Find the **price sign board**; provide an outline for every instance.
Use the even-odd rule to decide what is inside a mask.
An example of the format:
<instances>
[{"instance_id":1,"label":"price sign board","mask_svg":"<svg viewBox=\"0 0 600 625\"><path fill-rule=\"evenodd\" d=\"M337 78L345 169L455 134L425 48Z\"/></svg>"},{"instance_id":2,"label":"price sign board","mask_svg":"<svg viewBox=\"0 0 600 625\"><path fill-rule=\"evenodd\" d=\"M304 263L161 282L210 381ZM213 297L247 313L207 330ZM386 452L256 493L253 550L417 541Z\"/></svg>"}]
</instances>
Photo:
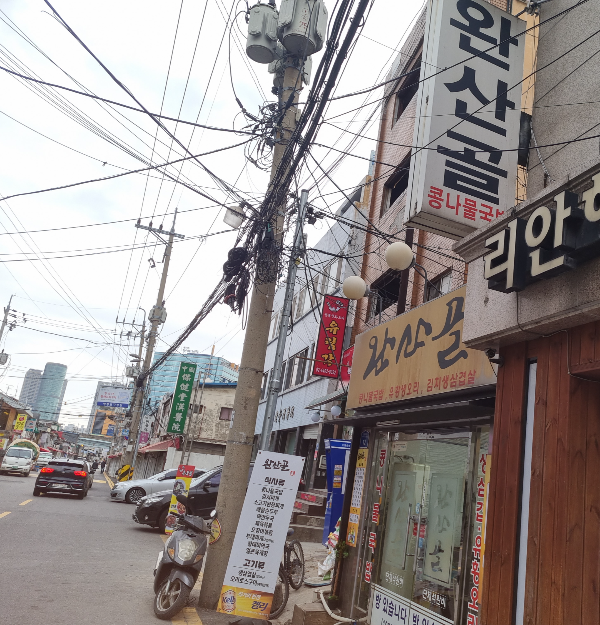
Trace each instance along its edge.
<instances>
[{"instance_id":1,"label":"price sign board","mask_svg":"<svg viewBox=\"0 0 600 625\"><path fill-rule=\"evenodd\" d=\"M196 370L196 364L181 362L177 382L174 391L172 405L167 430L168 433L179 434L183 433L191 397Z\"/></svg>"},{"instance_id":2,"label":"price sign board","mask_svg":"<svg viewBox=\"0 0 600 625\"><path fill-rule=\"evenodd\" d=\"M304 461L302 457L259 450L245 498L224 581L217 611L224 613L268 620L290 519L292 514Z\"/></svg>"}]
</instances>

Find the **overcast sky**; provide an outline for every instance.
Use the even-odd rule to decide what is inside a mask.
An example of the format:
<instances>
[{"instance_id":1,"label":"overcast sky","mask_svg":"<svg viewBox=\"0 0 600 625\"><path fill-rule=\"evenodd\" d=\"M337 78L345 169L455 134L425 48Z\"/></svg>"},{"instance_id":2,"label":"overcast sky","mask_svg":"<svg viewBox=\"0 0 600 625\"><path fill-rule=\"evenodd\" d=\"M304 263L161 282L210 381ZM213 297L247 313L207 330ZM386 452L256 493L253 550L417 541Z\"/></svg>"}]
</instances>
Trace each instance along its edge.
<instances>
[{"instance_id":1,"label":"overcast sky","mask_svg":"<svg viewBox=\"0 0 600 625\"><path fill-rule=\"evenodd\" d=\"M0 303L5 307L11 295L18 325L4 336L2 346L11 357L8 366L0 368L0 390L18 396L27 368L42 369L47 361L67 364L69 382L61 417L63 423L86 424L97 380L122 380L129 353L137 350L137 342L122 335L143 319L139 306L149 310L155 301L165 247L135 225L137 219L170 228L175 207L179 210L175 230L186 238L174 246L166 292L167 321L161 329L158 349L166 349L193 317L221 277L223 263L236 238L234 233L218 233L203 240L198 237L226 230L221 209L206 198L153 172L0 201ZM244 14L239 14L232 30L224 32L227 18L245 9L245 3L181 1L54 0L53 7L102 62L152 112L224 128L241 128L244 124L231 84L245 108L257 116L264 101L274 101L268 69L244 57ZM182 157L183 151L144 114L108 106L85 97L31 84L0 72L0 196L4 197L98 178L144 167L144 160L162 163ZM42 0L1 0L0 5L0 66L129 105L137 106L60 23ZM339 95L371 86L385 77L409 26L422 6L422 0L374 0L366 25L335 91ZM221 303L184 344L189 348L208 352L214 342L216 354L239 363L244 335L240 318ZM217 176L258 200L268 183L266 175L245 159L243 146L200 158ZM243 135L198 129L164 122L195 155L243 142ZM340 126L357 131L378 105L351 110L381 97L381 90L331 103L325 116ZM341 189L352 187L368 172L368 161L347 156L332 176ZM198 186L220 202L233 202L198 166L186 162L181 168L181 179ZM327 126L318 136L318 142L344 150L353 137ZM375 143L363 138L352 145L351 152L367 160ZM340 155L315 147L314 155L326 166ZM322 234L323 224L308 228L309 242L315 244ZM378 124L378 110L364 134L374 138ZM328 181L320 186L323 194L337 191ZM334 194L327 196L334 208L342 196ZM167 170L177 177L180 164ZM307 171L305 187L313 185ZM313 57L315 68L321 55Z\"/></svg>"}]
</instances>

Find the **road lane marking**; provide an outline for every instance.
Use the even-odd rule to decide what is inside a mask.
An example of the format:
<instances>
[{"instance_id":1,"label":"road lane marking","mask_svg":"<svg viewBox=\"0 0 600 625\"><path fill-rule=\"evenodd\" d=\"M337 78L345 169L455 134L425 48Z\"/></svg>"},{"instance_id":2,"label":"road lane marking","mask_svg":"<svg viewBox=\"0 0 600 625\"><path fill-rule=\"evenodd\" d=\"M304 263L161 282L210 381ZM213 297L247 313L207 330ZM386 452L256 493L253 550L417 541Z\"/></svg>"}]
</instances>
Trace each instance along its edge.
<instances>
[{"instance_id":1,"label":"road lane marking","mask_svg":"<svg viewBox=\"0 0 600 625\"><path fill-rule=\"evenodd\" d=\"M202 621L195 608L191 607L186 607L177 615L171 620L172 624L177 625L203 625Z\"/></svg>"},{"instance_id":2,"label":"road lane marking","mask_svg":"<svg viewBox=\"0 0 600 625\"><path fill-rule=\"evenodd\" d=\"M103 474L107 481L112 491L113 487L114 489L114 484L113 480L109 477L107 473L106 472Z\"/></svg>"},{"instance_id":3,"label":"road lane marking","mask_svg":"<svg viewBox=\"0 0 600 625\"><path fill-rule=\"evenodd\" d=\"M167 543L166 542L169 537L168 535L163 534L162 533L161 538L163 541L163 543Z\"/></svg>"},{"instance_id":4,"label":"road lane marking","mask_svg":"<svg viewBox=\"0 0 600 625\"><path fill-rule=\"evenodd\" d=\"M107 482L104 480L100 480L94 479L93 482L96 483L101 483L105 484Z\"/></svg>"},{"instance_id":5,"label":"road lane marking","mask_svg":"<svg viewBox=\"0 0 600 625\"><path fill-rule=\"evenodd\" d=\"M1 518L5 517L11 513L12 512L2 512L4 513L0 513L0 518Z\"/></svg>"},{"instance_id":6,"label":"road lane marking","mask_svg":"<svg viewBox=\"0 0 600 625\"><path fill-rule=\"evenodd\" d=\"M32 499L28 499L18 505L22 506L26 505L32 501L33 501Z\"/></svg>"}]
</instances>

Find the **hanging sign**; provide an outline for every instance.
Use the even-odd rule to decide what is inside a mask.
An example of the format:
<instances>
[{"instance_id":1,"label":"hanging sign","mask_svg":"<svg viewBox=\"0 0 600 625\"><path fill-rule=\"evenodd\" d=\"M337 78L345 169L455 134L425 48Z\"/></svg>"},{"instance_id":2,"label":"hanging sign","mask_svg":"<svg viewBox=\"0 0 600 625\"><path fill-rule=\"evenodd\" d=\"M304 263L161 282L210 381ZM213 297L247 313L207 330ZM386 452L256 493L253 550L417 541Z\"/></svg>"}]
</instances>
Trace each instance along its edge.
<instances>
[{"instance_id":1,"label":"hanging sign","mask_svg":"<svg viewBox=\"0 0 600 625\"><path fill-rule=\"evenodd\" d=\"M174 513L184 514L186 510L185 506L177 501L176 496L179 495L188 496L190 485L194 474L195 466L191 465L179 465L175 481L173 488L173 492L165 525L165 533L170 535L173 531L177 521Z\"/></svg>"},{"instance_id":2,"label":"hanging sign","mask_svg":"<svg viewBox=\"0 0 600 625\"><path fill-rule=\"evenodd\" d=\"M323 303L323 310L315 352L315 360L313 368L313 375L330 378L338 378L341 359L343 342L347 319L349 300L331 295L325 295Z\"/></svg>"},{"instance_id":3,"label":"hanging sign","mask_svg":"<svg viewBox=\"0 0 600 625\"><path fill-rule=\"evenodd\" d=\"M525 30L526 22L494 6L485 0L429 0L419 87L413 141L415 148L411 157L404 221L408 225L457 239L490 222L514 205L520 127L521 93L524 60L525 38L516 36Z\"/></svg>"},{"instance_id":4,"label":"hanging sign","mask_svg":"<svg viewBox=\"0 0 600 625\"><path fill-rule=\"evenodd\" d=\"M354 345L349 348L343 352L342 359L341 378L342 384L349 384L353 359L354 351Z\"/></svg>"},{"instance_id":5,"label":"hanging sign","mask_svg":"<svg viewBox=\"0 0 600 625\"><path fill-rule=\"evenodd\" d=\"M360 515L365 476L368 460L369 430L362 430L359 448L357 456L353 489L351 499L350 510L346 542L348 546L356 547L359 527Z\"/></svg>"},{"instance_id":6,"label":"hanging sign","mask_svg":"<svg viewBox=\"0 0 600 625\"><path fill-rule=\"evenodd\" d=\"M14 422L13 429L16 432L22 432L25 428L28 417L27 413L19 413L16 417Z\"/></svg>"},{"instance_id":7,"label":"hanging sign","mask_svg":"<svg viewBox=\"0 0 600 625\"><path fill-rule=\"evenodd\" d=\"M174 391L170 415L166 433L178 434L183 433L191 397L196 370L196 364L181 362L177 382Z\"/></svg>"},{"instance_id":8,"label":"hanging sign","mask_svg":"<svg viewBox=\"0 0 600 625\"><path fill-rule=\"evenodd\" d=\"M217 612L268 620L280 564L304 462L302 457L259 450L254 466L241 513L223 584Z\"/></svg>"},{"instance_id":9,"label":"hanging sign","mask_svg":"<svg viewBox=\"0 0 600 625\"><path fill-rule=\"evenodd\" d=\"M496 378L493 368L484 352L466 348L461 340L463 325L466 286L440 297L361 334L356 339L354 357L346 410L400 400L409 399L478 386L496 384Z\"/></svg>"}]
</instances>

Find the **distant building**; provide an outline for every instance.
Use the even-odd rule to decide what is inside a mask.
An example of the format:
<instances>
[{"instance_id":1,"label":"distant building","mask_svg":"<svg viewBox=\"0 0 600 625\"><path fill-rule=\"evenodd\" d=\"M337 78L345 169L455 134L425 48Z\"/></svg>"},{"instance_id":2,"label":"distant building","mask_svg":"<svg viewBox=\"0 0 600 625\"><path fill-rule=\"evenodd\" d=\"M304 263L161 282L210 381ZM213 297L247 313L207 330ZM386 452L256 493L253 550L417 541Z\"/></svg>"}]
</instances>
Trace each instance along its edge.
<instances>
[{"instance_id":1,"label":"distant building","mask_svg":"<svg viewBox=\"0 0 600 625\"><path fill-rule=\"evenodd\" d=\"M24 405L29 406L33 406L37 396L43 371L35 369L30 369L26 372L19 398L19 402Z\"/></svg>"},{"instance_id":2,"label":"distant building","mask_svg":"<svg viewBox=\"0 0 600 625\"><path fill-rule=\"evenodd\" d=\"M207 381L218 383L237 383L239 371L239 366L221 357L212 356L212 362L210 354L202 354L190 351L184 354L173 354L154 372L149 382L148 393L148 407L155 408L165 394L173 393L177 378L180 362L198 363L195 380L202 379L206 370L207 376ZM153 363L157 361L164 353L158 352L154 355Z\"/></svg>"},{"instance_id":3,"label":"distant building","mask_svg":"<svg viewBox=\"0 0 600 625\"><path fill-rule=\"evenodd\" d=\"M58 411L60 412L62 406L63 406L64 402L64 398L68 381L68 380L64 379L62 389L58 404Z\"/></svg>"},{"instance_id":4,"label":"distant building","mask_svg":"<svg viewBox=\"0 0 600 625\"><path fill-rule=\"evenodd\" d=\"M97 384L97 388L95 394L93 403L91 409L87 427L85 431L91 434L94 427L94 420L99 408L101 412L105 412L106 409L97 405L100 400L100 394L102 389L124 389L128 388L128 385L116 382L105 382L99 381Z\"/></svg>"},{"instance_id":5,"label":"distant building","mask_svg":"<svg viewBox=\"0 0 600 625\"><path fill-rule=\"evenodd\" d=\"M67 366L59 363L46 363L40 382L38 392L32 408L40 420L53 420L57 422L60 410L59 402L64 393L63 388L67 370Z\"/></svg>"}]
</instances>

